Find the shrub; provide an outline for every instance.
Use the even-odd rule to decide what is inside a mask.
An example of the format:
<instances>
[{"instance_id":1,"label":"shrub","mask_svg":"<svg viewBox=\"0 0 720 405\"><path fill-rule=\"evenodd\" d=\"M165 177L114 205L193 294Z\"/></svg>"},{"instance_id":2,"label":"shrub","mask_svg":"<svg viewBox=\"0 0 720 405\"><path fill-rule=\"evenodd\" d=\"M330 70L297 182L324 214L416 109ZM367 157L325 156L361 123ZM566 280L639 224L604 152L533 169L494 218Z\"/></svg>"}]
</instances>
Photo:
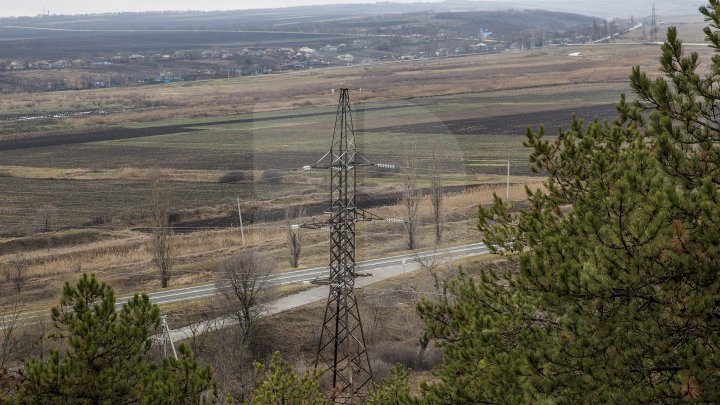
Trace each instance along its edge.
<instances>
[{"instance_id":1,"label":"shrub","mask_svg":"<svg viewBox=\"0 0 720 405\"><path fill-rule=\"evenodd\" d=\"M391 366L395 364L400 364L406 367L417 371L430 370L442 359L442 351L435 347L429 347L424 351L415 345L405 342L381 342L372 350L374 361L384 362ZM389 373L389 366L385 372ZM372 371L376 372L375 367Z\"/></svg>"},{"instance_id":2,"label":"shrub","mask_svg":"<svg viewBox=\"0 0 720 405\"><path fill-rule=\"evenodd\" d=\"M268 184L275 185L281 183L282 176L279 170L272 169L264 170L256 181L259 184Z\"/></svg>"},{"instance_id":3,"label":"shrub","mask_svg":"<svg viewBox=\"0 0 720 405\"><path fill-rule=\"evenodd\" d=\"M246 180L246 175L241 171L229 171L222 174L218 179L218 183L237 183Z\"/></svg>"}]
</instances>

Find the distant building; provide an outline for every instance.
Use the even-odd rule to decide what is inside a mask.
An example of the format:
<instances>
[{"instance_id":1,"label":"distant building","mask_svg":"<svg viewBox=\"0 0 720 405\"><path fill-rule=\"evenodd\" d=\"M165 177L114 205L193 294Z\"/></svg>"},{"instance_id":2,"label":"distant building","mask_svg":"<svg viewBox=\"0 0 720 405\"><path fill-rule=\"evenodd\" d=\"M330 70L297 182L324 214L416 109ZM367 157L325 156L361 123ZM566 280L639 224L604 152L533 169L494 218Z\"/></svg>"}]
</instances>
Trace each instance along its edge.
<instances>
[{"instance_id":1,"label":"distant building","mask_svg":"<svg viewBox=\"0 0 720 405\"><path fill-rule=\"evenodd\" d=\"M27 66L31 69L49 69L52 67L51 66L50 62L43 60L39 61L33 62Z\"/></svg>"},{"instance_id":2,"label":"distant building","mask_svg":"<svg viewBox=\"0 0 720 405\"><path fill-rule=\"evenodd\" d=\"M471 46L472 49L477 52L481 52L489 50L489 48L487 44L481 42Z\"/></svg>"},{"instance_id":3,"label":"distant building","mask_svg":"<svg viewBox=\"0 0 720 405\"><path fill-rule=\"evenodd\" d=\"M129 56L128 59L131 62L141 62L145 60L145 56L140 54L133 54Z\"/></svg>"},{"instance_id":4,"label":"distant building","mask_svg":"<svg viewBox=\"0 0 720 405\"><path fill-rule=\"evenodd\" d=\"M25 62L15 61L11 61L8 66L8 69L11 70L20 70L25 69L27 68L27 64L23 63Z\"/></svg>"},{"instance_id":5,"label":"distant building","mask_svg":"<svg viewBox=\"0 0 720 405\"><path fill-rule=\"evenodd\" d=\"M112 56L110 60L114 63L123 63L128 61L128 59L122 55L121 54L117 54L117 55Z\"/></svg>"},{"instance_id":6,"label":"distant building","mask_svg":"<svg viewBox=\"0 0 720 405\"><path fill-rule=\"evenodd\" d=\"M54 69L58 69L70 67L72 66L72 63L70 61L64 60L59 60L55 62L51 62L50 67Z\"/></svg>"},{"instance_id":7,"label":"distant building","mask_svg":"<svg viewBox=\"0 0 720 405\"><path fill-rule=\"evenodd\" d=\"M354 55L348 54L337 55L336 58L337 60L344 63L352 63L355 59Z\"/></svg>"},{"instance_id":8,"label":"distant building","mask_svg":"<svg viewBox=\"0 0 720 405\"><path fill-rule=\"evenodd\" d=\"M338 47L336 46L330 45L326 45L321 48L320 47L320 52L325 53L337 53L338 51Z\"/></svg>"},{"instance_id":9,"label":"distant building","mask_svg":"<svg viewBox=\"0 0 720 405\"><path fill-rule=\"evenodd\" d=\"M370 41L360 39L362 40L356 40L352 41L352 45L354 48L363 49L368 48L370 45Z\"/></svg>"}]
</instances>

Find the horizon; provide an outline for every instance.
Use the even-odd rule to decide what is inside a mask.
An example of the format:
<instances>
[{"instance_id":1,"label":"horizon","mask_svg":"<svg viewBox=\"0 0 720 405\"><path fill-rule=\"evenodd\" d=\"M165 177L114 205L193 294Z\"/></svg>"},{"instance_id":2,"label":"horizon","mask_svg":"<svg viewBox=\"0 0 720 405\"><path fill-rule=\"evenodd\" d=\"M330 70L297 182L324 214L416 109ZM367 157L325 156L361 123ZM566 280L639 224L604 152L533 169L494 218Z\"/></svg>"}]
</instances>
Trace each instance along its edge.
<instances>
[{"instance_id":1,"label":"horizon","mask_svg":"<svg viewBox=\"0 0 720 405\"><path fill-rule=\"evenodd\" d=\"M240 3L230 0L211 0L203 2L205 6L199 8L195 0L160 0L149 3L136 0L121 0L108 3L90 2L86 0L46 0L8 5L3 4L0 10L0 18L17 17L34 17L47 14L54 15L73 15L130 12L173 12L200 11L204 12L217 11L271 9L338 4L366 4L389 3L441 3L446 0L396 0L388 1L356 0L287 0L247 1ZM492 0L502 2L507 2L513 0ZM1 4L9 0L1 0Z\"/></svg>"}]
</instances>

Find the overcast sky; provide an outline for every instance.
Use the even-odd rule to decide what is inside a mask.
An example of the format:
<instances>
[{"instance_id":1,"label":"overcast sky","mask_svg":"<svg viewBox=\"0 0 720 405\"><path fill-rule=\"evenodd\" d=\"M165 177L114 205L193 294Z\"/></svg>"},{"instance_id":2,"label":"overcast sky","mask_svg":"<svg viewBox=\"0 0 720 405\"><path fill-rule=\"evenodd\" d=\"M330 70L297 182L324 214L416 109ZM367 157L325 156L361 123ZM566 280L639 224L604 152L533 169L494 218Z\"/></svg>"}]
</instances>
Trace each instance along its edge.
<instances>
[{"instance_id":1,"label":"overcast sky","mask_svg":"<svg viewBox=\"0 0 720 405\"><path fill-rule=\"evenodd\" d=\"M0 16L32 16L40 14L44 8L54 14L75 14L108 12L133 11L195 10L221 10L240 9L284 7L319 4L358 3L373 3L377 0L239 0L106 0L0 0ZM393 0L393 2L417 2L418 0ZM432 2L432 0L421 0L419 1Z\"/></svg>"}]
</instances>

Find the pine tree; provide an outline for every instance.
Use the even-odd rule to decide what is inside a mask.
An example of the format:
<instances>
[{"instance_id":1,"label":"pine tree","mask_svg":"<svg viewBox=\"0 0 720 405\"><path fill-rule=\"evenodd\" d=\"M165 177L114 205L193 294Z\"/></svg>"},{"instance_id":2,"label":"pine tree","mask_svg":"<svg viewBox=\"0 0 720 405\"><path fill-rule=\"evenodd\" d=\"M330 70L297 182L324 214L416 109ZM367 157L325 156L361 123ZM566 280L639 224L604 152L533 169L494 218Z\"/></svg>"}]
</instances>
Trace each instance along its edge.
<instances>
[{"instance_id":1,"label":"pine tree","mask_svg":"<svg viewBox=\"0 0 720 405\"><path fill-rule=\"evenodd\" d=\"M13 400L22 403L50 404L55 403L88 403L99 404L150 403L166 402L164 398L177 399L172 403L199 403L203 392L208 391L211 398L214 392L214 385L209 368L199 367L185 346L180 345L181 359L165 361L160 367L146 360L146 354L151 346L153 333L158 327L160 320L159 307L151 303L147 295L136 295L116 311L114 291L109 285L97 281L94 275L84 274L74 286L66 281L59 306L52 309L52 318L56 332L50 338L66 341L68 348L64 351L52 350L46 362L36 359L30 360L25 366L25 380ZM161 393L167 397L155 396Z\"/></svg>"},{"instance_id":2,"label":"pine tree","mask_svg":"<svg viewBox=\"0 0 720 405\"><path fill-rule=\"evenodd\" d=\"M299 376L295 374L289 364L281 358L279 352L275 352L267 368L261 363L255 362L256 371L258 375L264 375L264 379L251 393L250 404L264 405L268 404L283 405L322 405L327 403L319 389L318 379L321 373L316 370Z\"/></svg>"},{"instance_id":3,"label":"pine tree","mask_svg":"<svg viewBox=\"0 0 720 405\"><path fill-rule=\"evenodd\" d=\"M217 389L212 382L212 370L208 367L200 367L194 358L188 346L182 343L178 347L179 359L171 357L164 359L162 366L146 375L140 386L140 399L143 404L184 404L213 403L217 402Z\"/></svg>"},{"instance_id":4,"label":"pine tree","mask_svg":"<svg viewBox=\"0 0 720 405\"><path fill-rule=\"evenodd\" d=\"M390 369L390 376L382 381L382 385L373 383L373 387L365 403L368 405L402 405L419 403L419 401L411 395L409 382L410 370L404 368L399 364L397 364Z\"/></svg>"},{"instance_id":5,"label":"pine tree","mask_svg":"<svg viewBox=\"0 0 720 405\"><path fill-rule=\"evenodd\" d=\"M548 175L544 191L528 191L529 208L513 209L498 198L490 208L479 210L479 227L488 246L517 262L517 270L499 274L484 272L478 281L464 274L447 285L453 297L418 305L429 332L441 342L446 353L438 382L424 385L426 401L444 403L513 402L606 403L633 402L660 403L687 400L715 403L720 402L720 192L720 124L716 104L720 97L720 3L714 0L700 10L711 25L704 31L715 53L705 75L700 75L698 54L686 55L673 27L669 30L659 63L666 78L651 80L636 67L629 78L639 101L630 106L622 96L615 121L584 124L576 118L552 142L545 138L543 129L527 132L533 168Z\"/></svg>"}]
</instances>

